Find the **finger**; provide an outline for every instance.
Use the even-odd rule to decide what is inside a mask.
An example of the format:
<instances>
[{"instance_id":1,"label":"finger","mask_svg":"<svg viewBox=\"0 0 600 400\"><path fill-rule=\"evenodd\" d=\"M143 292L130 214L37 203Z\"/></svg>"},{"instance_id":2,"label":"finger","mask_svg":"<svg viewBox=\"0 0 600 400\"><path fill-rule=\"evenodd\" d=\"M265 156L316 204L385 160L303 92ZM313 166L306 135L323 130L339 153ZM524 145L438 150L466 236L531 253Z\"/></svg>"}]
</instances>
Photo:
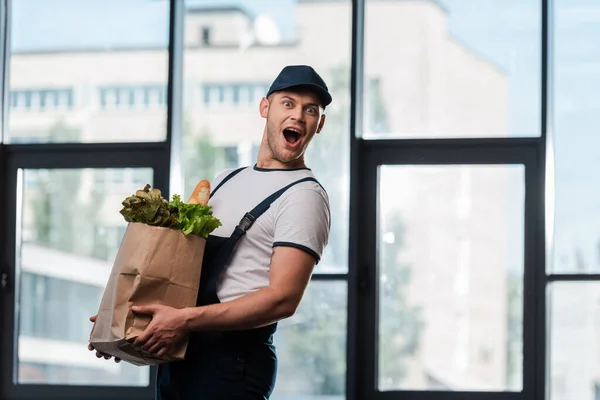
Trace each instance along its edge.
<instances>
[{"instance_id":1,"label":"finger","mask_svg":"<svg viewBox=\"0 0 600 400\"><path fill-rule=\"evenodd\" d=\"M96 351L96 357L99 358L103 358L108 359L112 358L112 356L108 354L103 353L99 351Z\"/></svg>"},{"instance_id":2,"label":"finger","mask_svg":"<svg viewBox=\"0 0 600 400\"><path fill-rule=\"evenodd\" d=\"M143 343L142 348L147 351L153 346L158 343L158 338L155 336L153 335L149 337L145 343Z\"/></svg>"},{"instance_id":3,"label":"finger","mask_svg":"<svg viewBox=\"0 0 600 400\"><path fill-rule=\"evenodd\" d=\"M157 343L156 343L147 349L144 349L147 351L152 354L156 354L164 348L163 344L159 342Z\"/></svg>"},{"instance_id":4,"label":"finger","mask_svg":"<svg viewBox=\"0 0 600 400\"><path fill-rule=\"evenodd\" d=\"M120 363L121 361L121 359L117 358L114 359L115 363Z\"/></svg>"},{"instance_id":5,"label":"finger","mask_svg":"<svg viewBox=\"0 0 600 400\"><path fill-rule=\"evenodd\" d=\"M150 324L141 335L136 338L133 343L136 346L141 346L143 345L150 339L154 332L153 326L154 325Z\"/></svg>"},{"instance_id":6,"label":"finger","mask_svg":"<svg viewBox=\"0 0 600 400\"><path fill-rule=\"evenodd\" d=\"M89 351L93 351L94 349L94 347L90 344L88 344L88 349Z\"/></svg>"},{"instance_id":7,"label":"finger","mask_svg":"<svg viewBox=\"0 0 600 400\"><path fill-rule=\"evenodd\" d=\"M158 309L159 308L155 305L150 305L146 306L132 306L131 309L134 313L146 315L151 315L155 314Z\"/></svg>"},{"instance_id":8,"label":"finger","mask_svg":"<svg viewBox=\"0 0 600 400\"><path fill-rule=\"evenodd\" d=\"M92 316L88 319L92 322L96 322L97 316L98 315L93 315L95 316Z\"/></svg>"},{"instance_id":9,"label":"finger","mask_svg":"<svg viewBox=\"0 0 600 400\"><path fill-rule=\"evenodd\" d=\"M166 354L167 351L167 347L164 347L158 351L157 356L161 357Z\"/></svg>"}]
</instances>

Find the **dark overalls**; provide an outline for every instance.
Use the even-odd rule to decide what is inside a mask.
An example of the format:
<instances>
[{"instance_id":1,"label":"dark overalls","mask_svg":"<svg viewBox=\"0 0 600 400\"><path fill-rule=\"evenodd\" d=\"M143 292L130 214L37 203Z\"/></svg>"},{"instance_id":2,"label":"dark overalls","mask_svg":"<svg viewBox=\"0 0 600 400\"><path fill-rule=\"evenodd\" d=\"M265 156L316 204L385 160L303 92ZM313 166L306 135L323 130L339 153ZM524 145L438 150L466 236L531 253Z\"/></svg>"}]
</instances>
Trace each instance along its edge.
<instances>
[{"instance_id":1,"label":"dark overalls","mask_svg":"<svg viewBox=\"0 0 600 400\"><path fill-rule=\"evenodd\" d=\"M242 399L268 399L274 388L277 369L277 360L273 338L277 323L256 329L232 331L192 332L186 355L187 360L159 365L156 386L156 400L219 400ZM207 238L202 269L197 305L202 306L219 303L217 295L217 284L220 276L229 263L237 242L260 216L290 187L301 182L312 180L316 182L314 178L303 178L284 187L271 195L244 216L230 237L219 237L211 235ZM211 198L222 185L244 168L240 168L228 175L212 192Z\"/></svg>"}]
</instances>

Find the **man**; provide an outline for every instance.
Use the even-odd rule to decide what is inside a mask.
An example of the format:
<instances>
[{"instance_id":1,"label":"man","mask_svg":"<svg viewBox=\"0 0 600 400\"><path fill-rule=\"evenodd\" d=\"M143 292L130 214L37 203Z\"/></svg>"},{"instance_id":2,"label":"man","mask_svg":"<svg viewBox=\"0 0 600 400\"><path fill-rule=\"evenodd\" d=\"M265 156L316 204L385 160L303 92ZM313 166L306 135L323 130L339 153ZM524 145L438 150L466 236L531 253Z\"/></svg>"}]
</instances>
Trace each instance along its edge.
<instances>
[{"instance_id":1,"label":"man","mask_svg":"<svg viewBox=\"0 0 600 400\"><path fill-rule=\"evenodd\" d=\"M266 121L256 165L220 174L212 184L213 190L209 204L223 224L207 240L197 307L178 310L163 306L132 307L134 313L152 315L152 322L135 343L160 356L189 335L190 341L185 361L159 365L156 398L161 400L174 399L268 399L274 389L277 361L273 340L277 322L293 315L299 305L314 268L327 244L330 230L330 213L328 196L305 163L304 155L314 136L320 133L325 123L324 109L333 101L325 83L313 68L301 65L284 67L260 103L260 114Z\"/></svg>"}]
</instances>

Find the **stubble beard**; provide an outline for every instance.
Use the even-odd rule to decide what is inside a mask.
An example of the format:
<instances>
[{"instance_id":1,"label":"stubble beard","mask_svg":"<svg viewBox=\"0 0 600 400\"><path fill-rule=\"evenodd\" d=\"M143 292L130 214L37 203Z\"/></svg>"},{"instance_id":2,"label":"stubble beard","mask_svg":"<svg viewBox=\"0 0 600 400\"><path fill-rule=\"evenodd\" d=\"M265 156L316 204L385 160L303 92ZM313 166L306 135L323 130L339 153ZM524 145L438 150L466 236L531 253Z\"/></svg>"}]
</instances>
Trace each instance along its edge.
<instances>
[{"instance_id":1,"label":"stubble beard","mask_svg":"<svg viewBox=\"0 0 600 400\"><path fill-rule=\"evenodd\" d=\"M273 159L279 162L286 164L295 161L298 157L290 157L284 159L278 150L278 142L279 130L275 128L270 124L267 124L267 143Z\"/></svg>"},{"instance_id":2,"label":"stubble beard","mask_svg":"<svg viewBox=\"0 0 600 400\"><path fill-rule=\"evenodd\" d=\"M300 161L303 163L304 150L299 151L299 153L291 155L285 158L278 152L278 141L280 133L279 129L273 127L272 123L267 122L267 144L270 152L273 159L284 164L294 163Z\"/></svg>"},{"instance_id":3,"label":"stubble beard","mask_svg":"<svg viewBox=\"0 0 600 400\"><path fill-rule=\"evenodd\" d=\"M267 144L270 152L273 159L280 162L283 162L278 155L276 149L276 141L278 133L276 129L274 129L272 125L269 123L267 125Z\"/></svg>"}]
</instances>

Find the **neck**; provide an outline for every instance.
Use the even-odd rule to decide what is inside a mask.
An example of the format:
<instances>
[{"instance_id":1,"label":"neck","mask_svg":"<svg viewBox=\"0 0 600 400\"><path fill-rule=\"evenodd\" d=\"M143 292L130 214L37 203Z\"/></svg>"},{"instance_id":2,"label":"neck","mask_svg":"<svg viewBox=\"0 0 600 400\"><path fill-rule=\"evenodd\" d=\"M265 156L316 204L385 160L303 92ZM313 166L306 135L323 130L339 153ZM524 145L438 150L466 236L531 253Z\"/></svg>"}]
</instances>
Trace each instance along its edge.
<instances>
[{"instance_id":1,"label":"neck","mask_svg":"<svg viewBox=\"0 0 600 400\"><path fill-rule=\"evenodd\" d=\"M270 156L270 151L266 152L259 150L258 158L256 163L257 167L267 169L291 169L306 168L303 156L295 160L288 162L282 162L273 158L271 154ZM269 154L263 154L268 152Z\"/></svg>"}]
</instances>

